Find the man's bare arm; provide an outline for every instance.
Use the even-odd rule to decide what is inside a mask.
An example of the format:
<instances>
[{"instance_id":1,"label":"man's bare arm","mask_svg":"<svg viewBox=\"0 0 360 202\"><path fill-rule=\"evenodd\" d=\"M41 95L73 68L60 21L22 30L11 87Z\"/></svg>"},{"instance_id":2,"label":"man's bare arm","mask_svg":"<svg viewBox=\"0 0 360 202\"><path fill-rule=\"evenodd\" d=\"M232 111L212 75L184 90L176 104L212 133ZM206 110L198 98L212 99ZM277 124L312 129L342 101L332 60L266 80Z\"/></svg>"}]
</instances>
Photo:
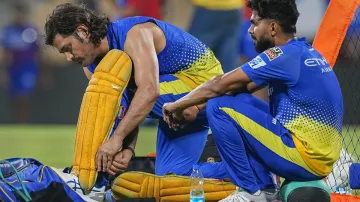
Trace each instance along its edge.
<instances>
[{"instance_id":1,"label":"man's bare arm","mask_svg":"<svg viewBox=\"0 0 360 202\"><path fill-rule=\"evenodd\" d=\"M131 147L130 148L133 150L135 150L137 140L139 129L137 126L130 134L130 136L129 134L125 140L124 138L124 142L123 144L125 148ZM87 78L90 80L93 74L93 73L89 71L87 67L83 67L84 72Z\"/></svg>"},{"instance_id":2,"label":"man's bare arm","mask_svg":"<svg viewBox=\"0 0 360 202\"><path fill-rule=\"evenodd\" d=\"M124 50L131 58L133 62L135 81L137 89L126 114L115 131L114 136L120 136L122 140L142 122L148 115L152 109L159 95L159 69L156 50L154 44L153 35L151 30L140 26L134 26L128 33Z\"/></svg>"},{"instance_id":3,"label":"man's bare arm","mask_svg":"<svg viewBox=\"0 0 360 202\"><path fill-rule=\"evenodd\" d=\"M204 102L204 103L193 106L192 106L188 108L182 112L181 116L178 115L180 114L176 114L174 118L173 116L171 120L170 127L171 127L175 129L181 128L185 126L190 122L194 120L197 114L198 113L202 110L206 108L206 102ZM264 87L258 87L254 82L250 82L245 86L241 88L235 90L229 91L225 94L228 95L233 96L242 93L248 93L250 94ZM176 107L177 103L176 102L172 104L174 104ZM167 118L164 118L165 121L167 121Z\"/></svg>"},{"instance_id":4,"label":"man's bare arm","mask_svg":"<svg viewBox=\"0 0 360 202\"><path fill-rule=\"evenodd\" d=\"M139 127L136 127L135 130L134 130L124 139L124 143L123 144L125 148L132 148L130 149L135 150L137 139L138 137Z\"/></svg>"},{"instance_id":5,"label":"man's bare arm","mask_svg":"<svg viewBox=\"0 0 360 202\"><path fill-rule=\"evenodd\" d=\"M246 87L240 88L236 90L227 92L226 95L229 95L234 96L241 93L247 93L251 94L255 92L264 88L266 86L258 86L253 82L246 84ZM206 107L206 102L198 105L196 105L199 111L205 109Z\"/></svg>"},{"instance_id":6,"label":"man's bare arm","mask_svg":"<svg viewBox=\"0 0 360 202\"><path fill-rule=\"evenodd\" d=\"M220 96L228 93L231 94L238 92L246 92L250 93L257 89L256 85L250 83L252 82L248 76L244 72L241 68L232 71L226 74L213 77L212 79L204 83L195 89L187 95L174 103L176 107L176 111L181 111L189 107L196 105L201 106L201 109L205 107L204 103L208 100L212 98Z\"/></svg>"},{"instance_id":7,"label":"man's bare arm","mask_svg":"<svg viewBox=\"0 0 360 202\"><path fill-rule=\"evenodd\" d=\"M232 96L242 93L248 93L250 94L255 92L265 87L263 86L258 86L253 82L248 83L245 87L237 89L233 91L230 91L225 94L229 95L233 95Z\"/></svg>"}]
</instances>

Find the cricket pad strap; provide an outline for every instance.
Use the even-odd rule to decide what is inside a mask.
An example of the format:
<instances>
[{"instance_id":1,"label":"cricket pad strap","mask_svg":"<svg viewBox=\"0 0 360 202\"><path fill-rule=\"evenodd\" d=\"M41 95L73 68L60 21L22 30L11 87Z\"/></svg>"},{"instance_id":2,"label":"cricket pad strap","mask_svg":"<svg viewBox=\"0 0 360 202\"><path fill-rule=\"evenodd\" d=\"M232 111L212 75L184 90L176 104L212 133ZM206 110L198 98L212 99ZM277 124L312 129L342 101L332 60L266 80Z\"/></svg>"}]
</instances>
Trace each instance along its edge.
<instances>
[{"instance_id":1,"label":"cricket pad strap","mask_svg":"<svg viewBox=\"0 0 360 202\"><path fill-rule=\"evenodd\" d=\"M176 202L188 202L190 195L190 177L173 175L159 176L147 173L134 171L132 172L125 172L116 178L112 186L112 195L116 200L128 198L150 198L155 197L157 202L169 201ZM205 196L205 202L218 201L228 196L236 190L236 186L229 182L223 182L213 179L205 179L203 185Z\"/></svg>"},{"instance_id":2,"label":"cricket pad strap","mask_svg":"<svg viewBox=\"0 0 360 202\"><path fill-rule=\"evenodd\" d=\"M120 104L123 93L130 79L132 70L132 63L130 58L125 52L118 50L110 50L100 62L96 68L90 80L87 88L82 100L76 131L75 148L73 160L73 167L71 172L79 177L80 186L86 191L91 190L95 183L98 174L95 167L95 158L97 150L107 139L112 131L113 125L120 109Z\"/></svg>"}]
</instances>

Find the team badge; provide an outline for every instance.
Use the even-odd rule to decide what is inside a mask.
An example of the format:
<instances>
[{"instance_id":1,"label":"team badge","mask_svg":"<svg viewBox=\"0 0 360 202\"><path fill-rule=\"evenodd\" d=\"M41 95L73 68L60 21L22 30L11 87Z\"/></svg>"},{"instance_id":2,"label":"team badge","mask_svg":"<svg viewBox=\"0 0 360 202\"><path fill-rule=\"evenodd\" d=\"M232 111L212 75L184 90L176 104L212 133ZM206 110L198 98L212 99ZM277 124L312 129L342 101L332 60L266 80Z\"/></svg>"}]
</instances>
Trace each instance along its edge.
<instances>
[{"instance_id":1,"label":"team badge","mask_svg":"<svg viewBox=\"0 0 360 202\"><path fill-rule=\"evenodd\" d=\"M283 51L278 47L273 47L275 48L271 48L265 51L265 53L269 60L271 61L277 58L283 54Z\"/></svg>"}]
</instances>

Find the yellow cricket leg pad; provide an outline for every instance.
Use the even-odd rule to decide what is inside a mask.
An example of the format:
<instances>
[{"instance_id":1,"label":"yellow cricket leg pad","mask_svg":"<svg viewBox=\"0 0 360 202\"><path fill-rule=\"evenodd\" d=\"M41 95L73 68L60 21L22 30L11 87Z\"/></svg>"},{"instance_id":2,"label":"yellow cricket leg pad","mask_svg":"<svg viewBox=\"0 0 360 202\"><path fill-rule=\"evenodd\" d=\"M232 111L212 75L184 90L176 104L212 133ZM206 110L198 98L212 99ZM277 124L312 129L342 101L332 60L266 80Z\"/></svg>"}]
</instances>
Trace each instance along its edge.
<instances>
[{"instance_id":1,"label":"yellow cricket leg pad","mask_svg":"<svg viewBox=\"0 0 360 202\"><path fill-rule=\"evenodd\" d=\"M122 51L118 50L110 50L107 54L101 61L96 68L94 73L87 87L82 101L77 125L76 134L72 173L78 176L81 187L86 191L91 190L95 183L97 178L97 172L95 166L95 158L97 150L101 145L109 136L112 130L114 123L119 111L122 95L130 79L132 70L132 63L130 57Z\"/></svg>"},{"instance_id":2,"label":"yellow cricket leg pad","mask_svg":"<svg viewBox=\"0 0 360 202\"><path fill-rule=\"evenodd\" d=\"M112 194L117 200L127 198L148 198L155 197L157 202L171 201L174 202L188 202L190 198L190 177L173 175L163 176L157 176L152 174L141 172L125 172L116 178L112 186ZM205 179L203 185L205 196L205 201L209 202L214 201L218 201L228 196L236 190L236 186L229 182L223 182L213 179Z\"/></svg>"}]
</instances>

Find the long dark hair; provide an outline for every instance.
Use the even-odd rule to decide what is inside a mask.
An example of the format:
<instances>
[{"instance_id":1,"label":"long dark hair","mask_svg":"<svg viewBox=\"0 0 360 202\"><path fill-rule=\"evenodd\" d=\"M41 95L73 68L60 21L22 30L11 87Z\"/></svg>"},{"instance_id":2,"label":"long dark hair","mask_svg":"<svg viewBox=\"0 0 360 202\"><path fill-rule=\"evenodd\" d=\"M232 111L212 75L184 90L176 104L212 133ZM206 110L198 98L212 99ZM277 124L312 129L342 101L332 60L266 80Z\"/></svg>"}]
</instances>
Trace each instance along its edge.
<instances>
[{"instance_id":1,"label":"long dark hair","mask_svg":"<svg viewBox=\"0 0 360 202\"><path fill-rule=\"evenodd\" d=\"M104 15L98 15L93 11L87 8L82 4L77 4L65 3L57 6L47 18L44 29L45 31L45 44L52 45L56 34L59 34L65 37L72 35L78 36L75 32L78 25L85 25L88 29L90 36L89 40L96 46L98 46L103 38L105 37L107 32L107 28L110 22L109 18Z\"/></svg>"}]
</instances>

